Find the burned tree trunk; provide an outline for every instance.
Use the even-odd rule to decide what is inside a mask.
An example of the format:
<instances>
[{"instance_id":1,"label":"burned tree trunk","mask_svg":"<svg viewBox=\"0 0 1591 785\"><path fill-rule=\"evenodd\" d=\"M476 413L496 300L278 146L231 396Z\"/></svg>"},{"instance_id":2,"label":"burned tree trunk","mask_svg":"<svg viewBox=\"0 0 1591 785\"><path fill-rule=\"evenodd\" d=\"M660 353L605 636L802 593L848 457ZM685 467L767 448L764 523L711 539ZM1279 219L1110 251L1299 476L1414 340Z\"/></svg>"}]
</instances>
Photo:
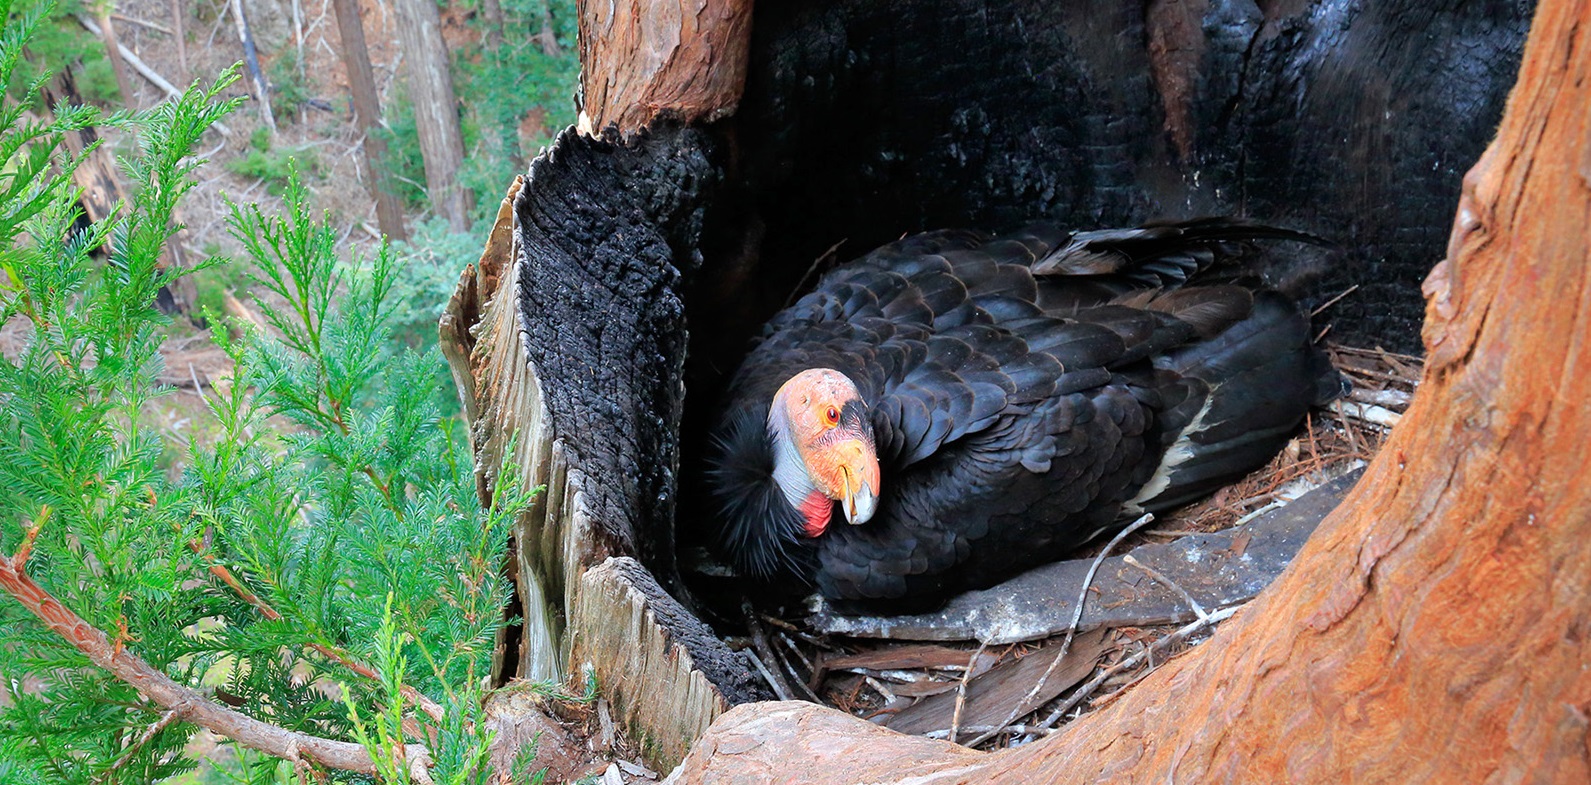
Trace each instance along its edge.
<instances>
[{"instance_id":1,"label":"burned tree trunk","mask_svg":"<svg viewBox=\"0 0 1591 785\"><path fill-rule=\"evenodd\" d=\"M566 131L506 201L479 265L467 270L443 320L443 342L471 422L484 502L498 470L517 472L524 486L545 488L513 530L516 613L527 620L501 640L497 678L550 679L590 666L624 724L647 739L645 751L655 765L672 768L713 719L736 703L768 697L744 661L669 594L679 591L673 564L673 520L677 482L685 327L679 289L683 275L698 267L704 205L721 173L709 141L697 131L659 130L622 144L617 138L591 139Z\"/></svg>"},{"instance_id":2,"label":"burned tree trunk","mask_svg":"<svg viewBox=\"0 0 1591 785\"><path fill-rule=\"evenodd\" d=\"M760 6L751 25L748 2L706 0L659 15L643 3L581 3L582 134L563 133L507 201L480 263L466 272L443 320L444 343L470 419L484 498L498 469L547 488L513 531L516 604L506 612L526 621L501 639L498 679L578 675L587 664L654 766L673 767L716 714L766 694L740 654L729 650L700 617L707 612L676 573L675 550L704 540L713 509L692 498L705 422L755 328L796 291L807 273L913 230L972 225L1000 231L1040 217L1083 227L1220 211L1320 231L1352 248L1355 263L1328 268L1328 282L1366 275L1388 285L1344 312L1342 330L1413 343L1413 266L1437 256L1461 170L1484 148L1511 80L1527 14L1521 4L1462 4L1433 10L1411 0L1313 0L1255 5L1245 0L1174 4L832 0ZM977 766L1038 765L862 728L892 741L829 772L790 767L789 717L800 716L812 744L854 726L845 716L782 704L739 731L726 722L698 749L689 771L746 774L763 763L813 780L931 771L955 761ZM753 727L769 730L768 756L736 744L758 741ZM1456 85L1442 64L1461 64L1470 79ZM948 755L913 769L906 755Z\"/></svg>"},{"instance_id":3,"label":"burned tree trunk","mask_svg":"<svg viewBox=\"0 0 1591 785\"><path fill-rule=\"evenodd\" d=\"M1591 473L1578 457L1591 436L1591 411L1571 389L1591 358L1591 272L1583 263L1591 251L1584 163L1591 155L1591 84L1579 77L1591 70L1591 10L1564 0L1543 3L1500 135L1466 178L1447 257L1427 278L1427 375L1414 405L1355 491L1308 543L1291 570L1208 643L1156 673L1122 699L1044 742L987 756L888 734L865 722L812 706L747 706L721 718L675 778L690 782L777 773L800 761L803 779L885 781L1035 781L1476 782L1498 780L1585 782L1591 775L1586 716L1591 707L1591 646L1583 632L1591 621Z\"/></svg>"}]
</instances>

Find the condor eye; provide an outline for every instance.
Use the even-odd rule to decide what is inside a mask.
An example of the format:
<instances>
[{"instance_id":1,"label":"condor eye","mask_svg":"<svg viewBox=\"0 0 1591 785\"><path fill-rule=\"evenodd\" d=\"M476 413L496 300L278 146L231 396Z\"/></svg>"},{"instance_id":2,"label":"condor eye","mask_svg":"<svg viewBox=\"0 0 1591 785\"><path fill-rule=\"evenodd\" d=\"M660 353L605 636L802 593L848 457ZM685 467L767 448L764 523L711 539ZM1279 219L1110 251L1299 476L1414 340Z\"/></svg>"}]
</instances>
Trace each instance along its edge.
<instances>
[{"instance_id":1,"label":"condor eye","mask_svg":"<svg viewBox=\"0 0 1591 785\"><path fill-rule=\"evenodd\" d=\"M831 427L839 424L840 412L834 405L829 405L824 413L824 419L826 424Z\"/></svg>"}]
</instances>

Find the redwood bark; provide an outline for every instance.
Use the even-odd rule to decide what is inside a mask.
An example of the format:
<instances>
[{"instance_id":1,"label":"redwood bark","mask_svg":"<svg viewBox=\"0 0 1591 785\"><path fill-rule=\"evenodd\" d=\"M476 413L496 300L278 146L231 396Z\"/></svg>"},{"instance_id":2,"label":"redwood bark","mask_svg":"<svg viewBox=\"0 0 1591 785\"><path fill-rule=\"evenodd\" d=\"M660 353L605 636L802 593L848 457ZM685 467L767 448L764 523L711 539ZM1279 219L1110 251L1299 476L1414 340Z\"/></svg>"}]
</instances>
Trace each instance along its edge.
<instances>
[{"instance_id":1,"label":"redwood bark","mask_svg":"<svg viewBox=\"0 0 1591 785\"><path fill-rule=\"evenodd\" d=\"M742 706L720 718L675 775L680 782L727 781L742 777L820 781L1009 782L1588 782L1591 772L1591 468L1582 457L1591 437L1591 410L1578 386L1591 363L1591 69L1591 7L1581 1L1544 0L1538 10L1520 75L1496 140L1466 178L1447 257L1425 281L1427 370L1415 403L1348 499L1323 524L1288 571L1203 646L1163 667L1115 703L1040 743L994 754L977 754L922 740L890 736L870 724L813 705Z\"/></svg>"},{"instance_id":2,"label":"redwood bark","mask_svg":"<svg viewBox=\"0 0 1591 785\"><path fill-rule=\"evenodd\" d=\"M440 15L434 0L398 0L399 33L426 177L428 195L437 214L445 218L455 232L468 231L470 196L457 180L464 156L458 104L450 71L449 54L442 36Z\"/></svg>"},{"instance_id":3,"label":"redwood bark","mask_svg":"<svg viewBox=\"0 0 1591 785\"><path fill-rule=\"evenodd\" d=\"M332 0L340 36L356 122L363 136L362 149L368 178L367 186L376 204L378 224L382 233L392 240L406 239L402 208L397 197L387 185L384 160L387 148L384 139L376 133L381 121L381 109L359 11L357 0Z\"/></svg>"},{"instance_id":4,"label":"redwood bark","mask_svg":"<svg viewBox=\"0 0 1591 785\"><path fill-rule=\"evenodd\" d=\"M117 35L106 6L98 16L98 21L105 47L106 57L111 66L124 106L130 110L137 110L135 97L132 91L131 81L127 73L127 67L121 55Z\"/></svg>"},{"instance_id":5,"label":"redwood bark","mask_svg":"<svg viewBox=\"0 0 1591 785\"><path fill-rule=\"evenodd\" d=\"M713 121L734 113L744 87L749 49L752 0L665 0L655 3L642 0L603 1L583 0L578 4L582 102L579 129L590 136L613 125L629 135L665 114L683 121Z\"/></svg>"}]
</instances>

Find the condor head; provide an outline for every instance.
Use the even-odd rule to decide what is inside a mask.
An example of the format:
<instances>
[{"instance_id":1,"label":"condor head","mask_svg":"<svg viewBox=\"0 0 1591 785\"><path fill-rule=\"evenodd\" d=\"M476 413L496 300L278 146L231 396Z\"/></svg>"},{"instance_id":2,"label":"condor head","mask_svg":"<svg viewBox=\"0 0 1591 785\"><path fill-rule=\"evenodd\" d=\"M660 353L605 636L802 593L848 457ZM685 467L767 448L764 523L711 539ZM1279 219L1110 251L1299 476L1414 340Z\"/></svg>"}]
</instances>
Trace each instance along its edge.
<instances>
[{"instance_id":1,"label":"condor head","mask_svg":"<svg viewBox=\"0 0 1591 785\"><path fill-rule=\"evenodd\" d=\"M873 433L866 406L853 382L843 374L831 369L819 368L802 371L787 381L775 394L766 424L773 444L774 478L786 500L799 512L805 521L804 534L815 538L827 528L835 501L841 504L847 521L854 525L867 522L876 510L880 485L880 474Z\"/></svg>"}]
</instances>

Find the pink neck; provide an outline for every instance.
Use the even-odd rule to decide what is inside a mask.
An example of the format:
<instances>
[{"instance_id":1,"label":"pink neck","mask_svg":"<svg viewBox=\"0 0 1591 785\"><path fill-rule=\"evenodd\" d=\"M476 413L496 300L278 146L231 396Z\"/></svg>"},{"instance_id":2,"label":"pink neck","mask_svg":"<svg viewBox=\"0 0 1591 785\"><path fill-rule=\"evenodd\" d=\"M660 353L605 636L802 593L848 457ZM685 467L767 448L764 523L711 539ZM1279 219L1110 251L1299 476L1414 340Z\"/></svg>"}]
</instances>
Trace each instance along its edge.
<instances>
[{"instance_id":1,"label":"pink neck","mask_svg":"<svg viewBox=\"0 0 1591 785\"><path fill-rule=\"evenodd\" d=\"M826 529L831 519L833 502L819 491L813 490L804 499L800 506L799 511L805 521L804 534L808 537L814 538L820 536Z\"/></svg>"}]
</instances>

